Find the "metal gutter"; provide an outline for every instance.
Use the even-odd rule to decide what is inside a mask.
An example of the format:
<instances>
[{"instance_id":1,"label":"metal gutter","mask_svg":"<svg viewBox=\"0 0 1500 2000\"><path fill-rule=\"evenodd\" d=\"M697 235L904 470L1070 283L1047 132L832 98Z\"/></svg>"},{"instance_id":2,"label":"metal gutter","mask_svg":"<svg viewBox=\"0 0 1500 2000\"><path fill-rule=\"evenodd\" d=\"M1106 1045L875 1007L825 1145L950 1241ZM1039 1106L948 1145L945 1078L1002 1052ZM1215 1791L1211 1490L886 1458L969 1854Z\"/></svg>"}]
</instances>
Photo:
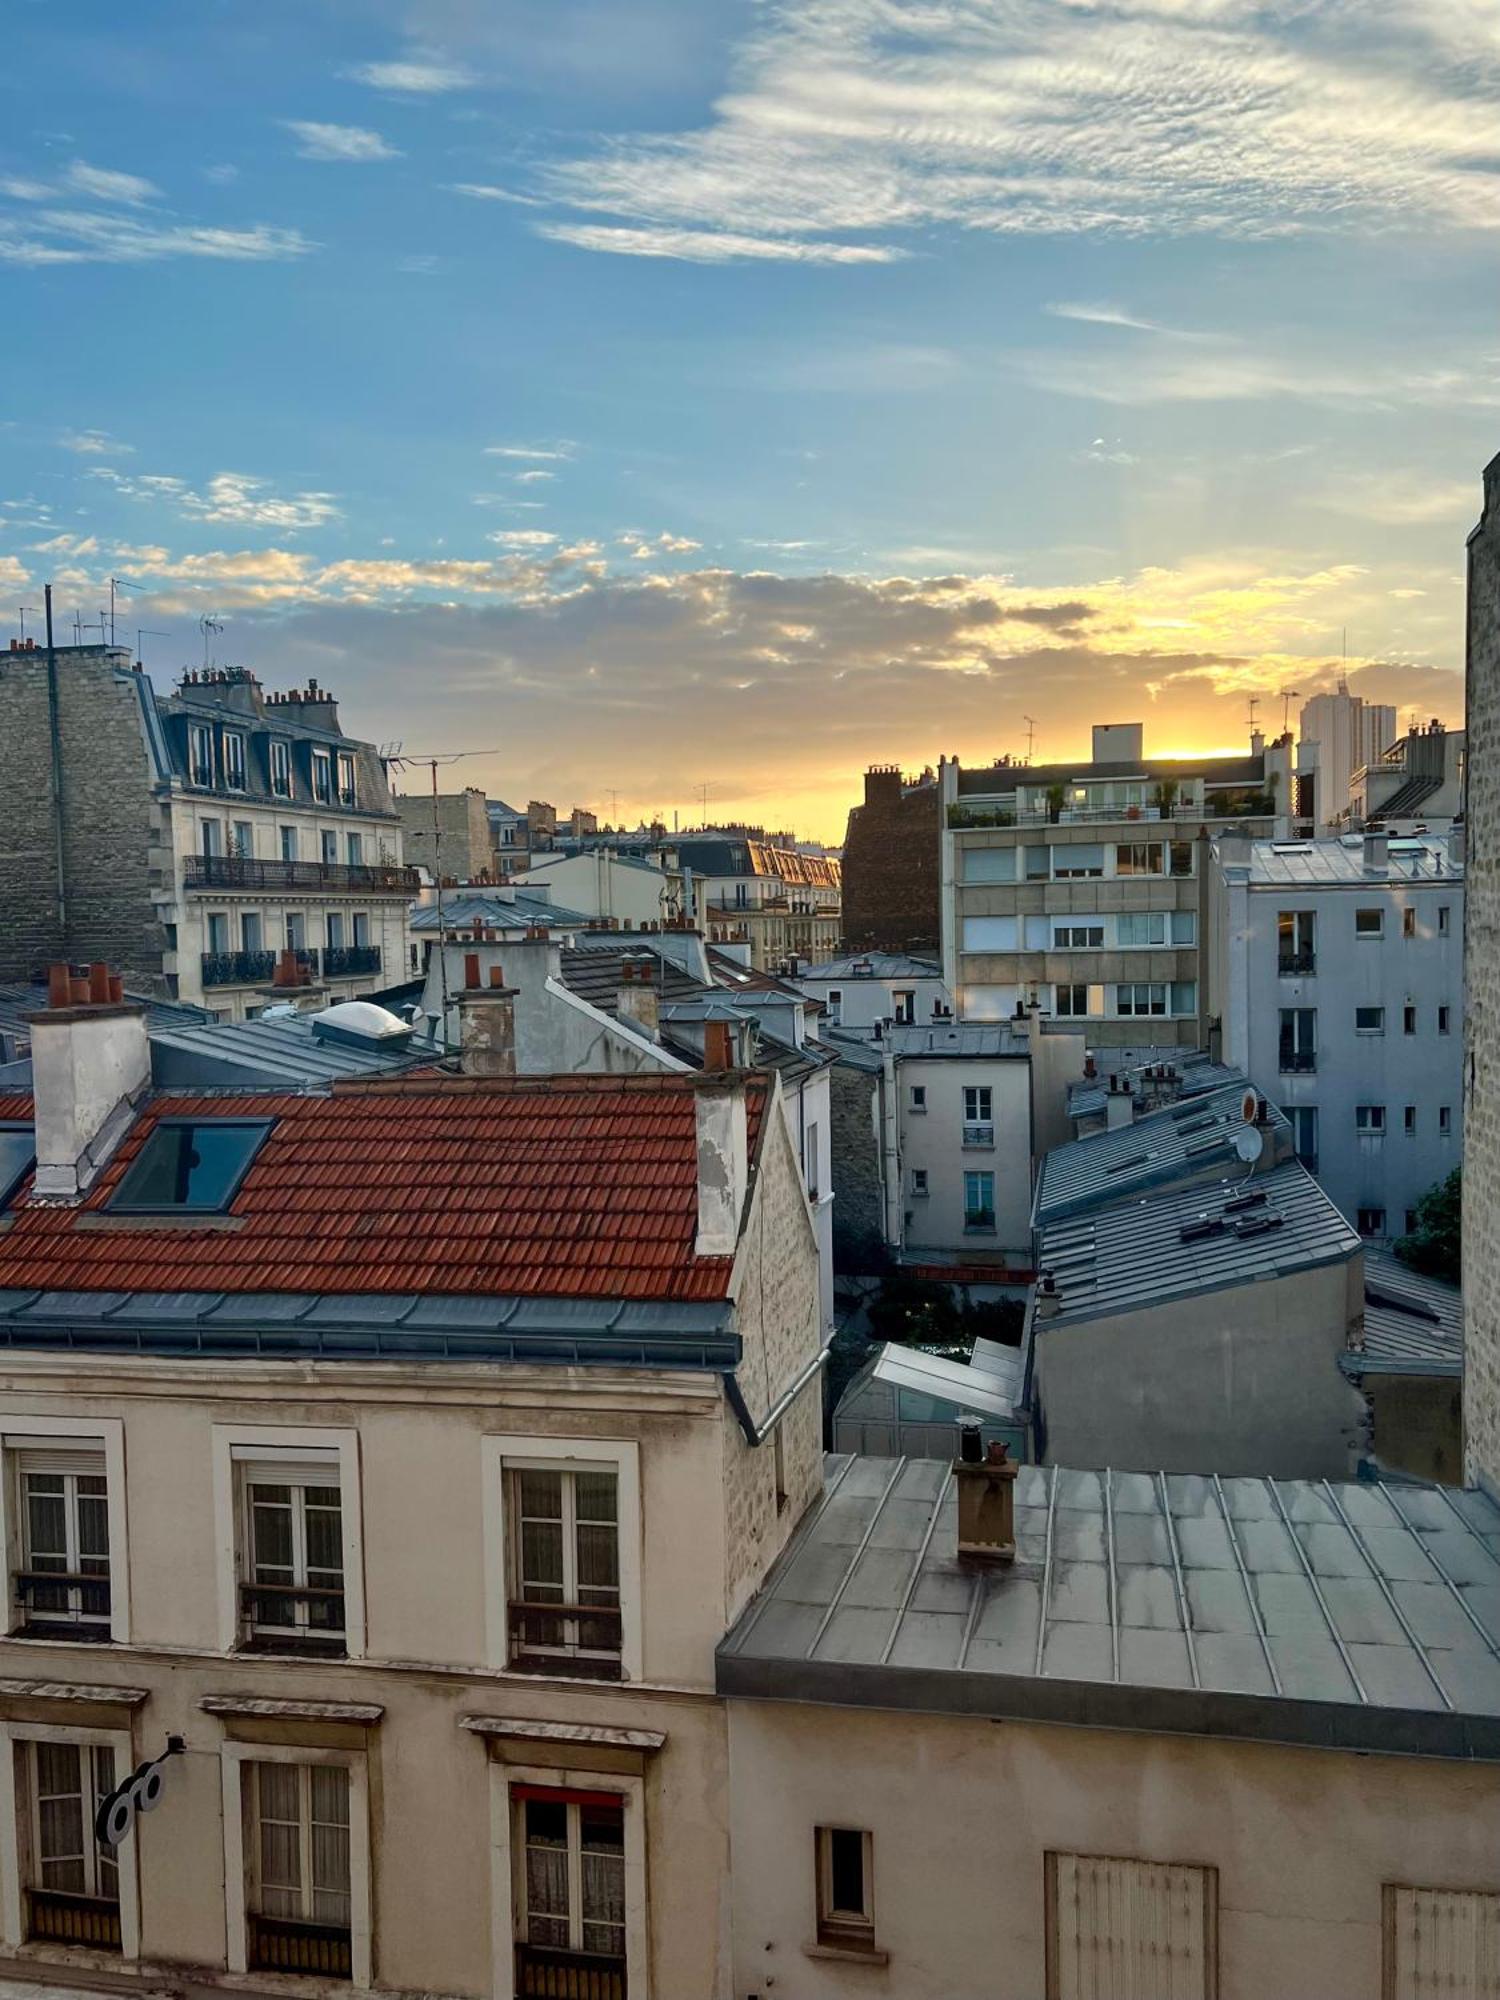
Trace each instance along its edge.
<instances>
[{"instance_id":1,"label":"metal gutter","mask_svg":"<svg viewBox=\"0 0 1500 2000\"><path fill-rule=\"evenodd\" d=\"M824 1368L831 1354L831 1341L800 1371L792 1384L758 1423L751 1414L732 1364L722 1371L726 1396L748 1444L752 1447L759 1447L773 1431L783 1415L810 1380Z\"/></svg>"}]
</instances>

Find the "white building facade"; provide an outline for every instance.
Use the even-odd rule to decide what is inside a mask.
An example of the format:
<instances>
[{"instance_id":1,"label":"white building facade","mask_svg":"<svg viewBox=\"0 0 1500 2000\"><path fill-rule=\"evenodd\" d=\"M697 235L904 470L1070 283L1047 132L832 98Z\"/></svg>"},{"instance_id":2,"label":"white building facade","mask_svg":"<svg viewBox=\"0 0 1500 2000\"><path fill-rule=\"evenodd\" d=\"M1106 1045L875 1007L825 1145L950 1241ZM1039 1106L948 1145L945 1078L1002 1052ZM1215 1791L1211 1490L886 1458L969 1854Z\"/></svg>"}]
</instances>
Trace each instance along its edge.
<instances>
[{"instance_id":1,"label":"white building facade","mask_svg":"<svg viewBox=\"0 0 1500 2000\"><path fill-rule=\"evenodd\" d=\"M791 982L822 1005L829 1025L856 1034L869 1034L877 1025L924 1026L952 1019L953 1001L938 961L906 954L875 951L830 959L801 969Z\"/></svg>"}]
</instances>

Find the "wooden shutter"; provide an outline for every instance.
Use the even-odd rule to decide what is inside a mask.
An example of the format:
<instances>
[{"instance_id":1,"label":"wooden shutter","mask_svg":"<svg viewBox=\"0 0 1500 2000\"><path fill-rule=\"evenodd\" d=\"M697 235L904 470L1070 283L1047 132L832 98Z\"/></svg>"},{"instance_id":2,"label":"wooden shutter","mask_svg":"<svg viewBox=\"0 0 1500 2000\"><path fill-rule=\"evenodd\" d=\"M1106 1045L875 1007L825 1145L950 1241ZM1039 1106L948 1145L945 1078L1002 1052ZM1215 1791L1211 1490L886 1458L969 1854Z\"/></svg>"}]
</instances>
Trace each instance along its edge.
<instances>
[{"instance_id":1,"label":"wooden shutter","mask_svg":"<svg viewBox=\"0 0 1500 2000\"><path fill-rule=\"evenodd\" d=\"M1216 1939L1217 1877L1214 1869L1112 1858L1051 1854L1046 1857L1048 1918L1048 2000L1215 2000L1217 1989Z\"/></svg>"},{"instance_id":2,"label":"wooden shutter","mask_svg":"<svg viewBox=\"0 0 1500 2000\"><path fill-rule=\"evenodd\" d=\"M1467 2000L1500 2000L1500 1894L1389 1886L1384 1889L1384 2000L1452 2000L1460 1994Z\"/></svg>"}]
</instances>

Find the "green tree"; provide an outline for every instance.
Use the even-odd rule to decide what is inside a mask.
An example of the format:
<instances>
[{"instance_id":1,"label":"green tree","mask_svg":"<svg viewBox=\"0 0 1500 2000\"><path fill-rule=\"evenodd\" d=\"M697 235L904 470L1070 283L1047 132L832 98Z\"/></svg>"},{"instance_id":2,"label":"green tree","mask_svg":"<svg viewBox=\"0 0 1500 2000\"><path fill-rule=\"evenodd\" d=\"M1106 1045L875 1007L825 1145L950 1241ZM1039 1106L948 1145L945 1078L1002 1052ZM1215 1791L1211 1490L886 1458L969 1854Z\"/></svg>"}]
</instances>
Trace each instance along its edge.
<instances>
[{"instance_id":1,"label":"green tree","mask_svg":"<svg viewBox=\"0 0 1500 2000\"><path fill-rule=\"evenodd\" d=\"M1462 1169L1456 1168L1422 1197L1415 1211L1415 1229L1395 1242L1395 1255L1417 1270L1459 1285L1461 1278Z\"/></svg>"}]
</instances>

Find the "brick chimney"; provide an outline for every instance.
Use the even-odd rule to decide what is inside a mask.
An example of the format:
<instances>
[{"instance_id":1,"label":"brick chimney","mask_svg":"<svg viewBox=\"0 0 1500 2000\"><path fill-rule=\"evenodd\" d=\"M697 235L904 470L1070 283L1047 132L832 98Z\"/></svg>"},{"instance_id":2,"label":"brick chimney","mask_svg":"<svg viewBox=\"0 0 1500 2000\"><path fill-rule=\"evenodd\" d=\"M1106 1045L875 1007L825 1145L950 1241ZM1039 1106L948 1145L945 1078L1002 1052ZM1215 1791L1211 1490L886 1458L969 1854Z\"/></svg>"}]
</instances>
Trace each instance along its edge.
<instances>
[{"instance_id":1,"label":"brick chimney","mask_svg":"<svg viewBox=\"0 0 1500 2000\"><path fill-rule=\"evenodd\" d=\"M1014 1514L1014 1487L1020 1466L1009 1459L1006 1444L995 1440L983 1449L981 1418L967 1414L959 1419L960 1453L953 1465L958 1505L957 1552L960 1559L1001 1564L1014 1563L1016 1553Z\"/></svg>"},{"instance_id":2,"label":"brick chimney","mask_svg":"<svg viewBox=\"0 0 1500 2000\"><path fill-rule=\"evenodd\" d=\"M619 1019L638 1029L641 1034L654 1041L658 1038L660 1005L656 981L656 961L653 955L647 954L635 958L627 957L621 959L616 1010Z\"/></svg>"},{"instance_id":3,"label":"brick chimney","mask_svg":"<svg viewBox=\"0 0 1500 2000\"><path fill-rule=\"evenodd\" d=\"M749 1178L748 1129L745 1082L741 1075L724 1070L704 1077L695 1087L698 1197L698 1222L694 1253L700 1256L735 1254ZM722 1029L727 1039L727 1024L708 1022L706 1030Z\"/></svg>"},{"instance_id":4,"label":"brick chimney","mask_svg":"<svg viewBox=\"0 0 1500 2000\"><path fill-rule=\"evenodd\" d=\"M465 988L454 997L460 1015L460 1065L464 1076L480 1078L514 1077L517 1069L516 1058L515 990L504 985L502 966L493 963L488 969L488 983L481 983L479 955L471 952L465 958Z\"/></svg>"},{"instance_id":5,"label":"brick chimney","mask_svg":"<svg viewBox=\"0 0 1500 2000\"><path fill-rule=\"evenodd\" d=\"M87 978L75 977L66 964L50 967L47 1010L26 1017L31 1034L36 1160L34 1191L39 1196L74 1200L85 1194L131 1124L134 1108L150 1083L150 1051L144 1007L124 1000L120 978L104 964L92 965Z\"/></svg>"},{"instance_id":6,"label":"brick chimney","mask_svg":"<svg viewBox=\"0 0 1500 2000\"><path fill-rule=\"evenodd\" d=\"M1106 1103L1106 1129L1114 1130L1129 1126L1133 1123L1135 1113L1134 1096L1130 1077L1111 1074L1108 1080Z\"/></svg>"}]
</instances>

